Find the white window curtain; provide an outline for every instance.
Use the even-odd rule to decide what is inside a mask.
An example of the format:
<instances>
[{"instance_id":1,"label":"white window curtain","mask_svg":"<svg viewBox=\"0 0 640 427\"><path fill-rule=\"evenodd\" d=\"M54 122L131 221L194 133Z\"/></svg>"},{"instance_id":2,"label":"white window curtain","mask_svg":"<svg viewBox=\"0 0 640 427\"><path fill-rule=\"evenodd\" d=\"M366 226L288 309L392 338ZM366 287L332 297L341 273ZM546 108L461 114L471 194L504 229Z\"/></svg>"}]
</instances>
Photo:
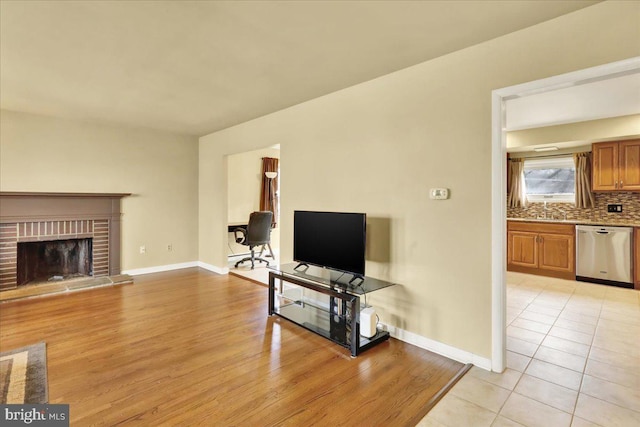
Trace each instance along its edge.
<instances>
[{"instance_id":1,"label":"white window curtain","mask_svg":"<svg viewBox=\"0 0 640 427\"><path fill-rule=\"evenodd\" d=\"M508 171L509 183L507 203L508 207L526 207L527 202L524 175L524 158L517 158L515 159L509 159L508 164Z\"/></svg>"}]
</instances>

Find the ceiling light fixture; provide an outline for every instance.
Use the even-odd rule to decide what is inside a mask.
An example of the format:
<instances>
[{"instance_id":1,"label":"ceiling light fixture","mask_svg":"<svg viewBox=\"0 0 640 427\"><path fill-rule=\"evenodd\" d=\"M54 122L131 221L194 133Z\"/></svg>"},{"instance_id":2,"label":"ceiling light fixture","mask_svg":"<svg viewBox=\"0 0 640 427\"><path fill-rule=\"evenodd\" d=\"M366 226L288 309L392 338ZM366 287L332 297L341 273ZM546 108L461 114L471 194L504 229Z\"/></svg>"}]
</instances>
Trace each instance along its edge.
<instances>
[{"instance_id":1,"label":"ceiling light fixture","mask_svg":"<svg viewBox=\"0 0 640 427\"><path fill-rule=\"evenodd\" d=\"M537 147L532 149L536 152L540 152L557 151L558 149L558 147L554 146L550 146L546 147Z\"/></svg>"}]
</instances>

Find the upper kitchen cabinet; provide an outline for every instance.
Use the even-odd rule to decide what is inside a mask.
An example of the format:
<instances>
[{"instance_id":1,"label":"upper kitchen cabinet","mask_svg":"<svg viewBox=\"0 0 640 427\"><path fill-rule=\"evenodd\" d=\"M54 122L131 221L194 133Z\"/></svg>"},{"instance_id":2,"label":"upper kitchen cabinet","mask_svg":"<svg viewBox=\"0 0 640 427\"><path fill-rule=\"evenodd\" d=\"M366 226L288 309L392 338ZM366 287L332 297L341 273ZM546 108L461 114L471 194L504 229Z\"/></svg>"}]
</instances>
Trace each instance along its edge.
<instances>
[{"instance_id":1,"label":"upper kitchen cabinet","mask_svg":"<svg viewBox=\"0 0 640 427\"><path fill-rule=\"evenodd\" d=\"M635 140L595 143L592 145L593 156L592 191L640 191L640 139Z\"/></svg>"}]
</instances>

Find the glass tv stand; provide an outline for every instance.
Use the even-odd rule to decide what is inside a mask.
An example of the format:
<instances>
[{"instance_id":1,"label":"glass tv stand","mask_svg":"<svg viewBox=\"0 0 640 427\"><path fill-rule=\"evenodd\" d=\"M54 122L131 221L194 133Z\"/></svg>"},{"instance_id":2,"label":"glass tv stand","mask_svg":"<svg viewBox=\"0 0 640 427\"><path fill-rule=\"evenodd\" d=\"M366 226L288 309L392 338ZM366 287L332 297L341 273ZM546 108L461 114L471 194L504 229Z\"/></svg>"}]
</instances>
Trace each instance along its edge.
<instances>
[{"instance_id":1,"label":"glass tv stand","mask_svg":"<svg viewBox=\"0 0 640 427\"><path fill-rule=\"evenodd\" d=\"M368 277L355 277L350 274L322 268L291 263L278 266L270 266L269 279L269 315L277 315L320 335L350 350L351 356L355 357L364 351L388 339L390 334L386 331L378 330L372 338L360 336L360 297L369 293L395 284ZM276 281L280 283L276 292Z\"/></svg>"}]
</instances>

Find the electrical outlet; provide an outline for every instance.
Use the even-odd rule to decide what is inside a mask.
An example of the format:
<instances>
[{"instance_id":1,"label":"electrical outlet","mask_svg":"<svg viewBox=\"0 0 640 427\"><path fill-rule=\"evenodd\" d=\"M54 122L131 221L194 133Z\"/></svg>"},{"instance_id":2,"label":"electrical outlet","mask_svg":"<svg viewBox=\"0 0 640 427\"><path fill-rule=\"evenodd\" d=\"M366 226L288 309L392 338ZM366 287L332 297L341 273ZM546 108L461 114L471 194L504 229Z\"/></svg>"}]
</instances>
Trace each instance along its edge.
<instances>
[{"instance_id":1,"label":"electrical outlet","mask_svg":"<svg viewBox=\"0 0 640 427\"><path fill-rule=\"evenodd\" d=\"M622 211L622 204L608 204L607 207L607 212L612 213L621 213Z\"/></svg>"},{"instance_id":2,"label":"electrical outlet","mask_svg":"<svg viewBox=\"0 0 640 427\"><path fill-rule=\"evenodd\" d=\"M172 244L168 244L167 246L167 250L168 252L172 252L173 248L172 249Z\"/></svg>"},{"instance_id":3,"label":"electrical outlet","mask_svg":"<svg viewBox=\"0 0 640 427\"><path fill-rule=\"evenodd\" d=\"M145 254L146 252L146 248L143 244L143 246L140 246L139 251L140 254Z\"/></svg>"}]
</instances>

